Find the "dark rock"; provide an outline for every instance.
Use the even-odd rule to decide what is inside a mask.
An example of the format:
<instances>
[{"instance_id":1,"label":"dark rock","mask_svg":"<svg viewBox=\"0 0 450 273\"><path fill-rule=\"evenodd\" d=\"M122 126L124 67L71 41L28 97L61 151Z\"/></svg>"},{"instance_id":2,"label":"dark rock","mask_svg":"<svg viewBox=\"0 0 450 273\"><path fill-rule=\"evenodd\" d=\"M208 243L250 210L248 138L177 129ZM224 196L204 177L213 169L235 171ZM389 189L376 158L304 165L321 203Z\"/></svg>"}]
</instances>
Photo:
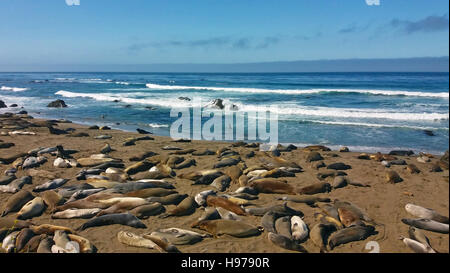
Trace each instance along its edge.
<instances>
[{"instance_id":1,"label":"dark rock","mask_svg":"<svg viewBox=\"0 0 450 273\"><path fill-rule=\"evenodd\" d=\"M18 107L18 105L16 104L12 104L8 107L13 108Z\"/></svg>"},{"instance_id":2,"label":"dark rock","mask_svg":"<svg viewBox=\"0 0 450 273\"><path fill-rule=\"evenodd\" d=\"M28 112L23 110L23 111L18 112L19 115L27 115L28 113Z\"/></svg>"},{"instance_id":3,"label":"dark rock","mask_svg":"<svg viewBox=\"0 0 450 273\"><path fill-rule=\"evenodd\" d=\"M96 125L92 126L91 126L87 129L92 130L97 130L100 128Z\"/></svg>"},{"instance_id":4,"label":"dark rock","mask_svg":"<svg viewBox=\"0 0 450 273\"><path fill-rule=\"evenodd\" d=\"M178 99L180 100L191 101L191 99L187 97L179 97Z\"/></svg>"},{"instance_id":5,"label":"dark rock","mask_svg":"<svg viewBox=\"0 0 450 273\"><path fill-rule=\"evenodd\" d=\"M7 105L3 102L5 101L0 100L0 108L7 108Z\"/></svg>"},{"instance_id":6,"label":"dark rock","mask_svg":"<svg viewBox=\"0 0 450 273\"><path fill-rule=\"evenodd\" d=\"M103 126L98 129L100 130L111 130L111 128L107 126Z\"/></svg>"},{"instance_id":7,"label":"dark rock","mask_svg":"<svg viewBox=\"0 0 450 273\"><path fill-rule=\"evenodd\" d=\"M225 106L223 104L223 100L221 99L216 99L212 101L212 105L217 108L222 110L222 108L223 110Z\"/></svg>"},{"instance_id":8,"label":"dark rock","mask_svg":"<svg viewBox=\"0 0 450 273\"><path fill-rule=\"evenodd\" d=\"M58 108L63 108L67 107L67 106L63 100L59 100L59 99L57 100L52 102L47 105L47 107Z\"/></svg>"},{"instance_id":9,"label":"dark rock","mask_svg":"<svg viewBox=\"0 0 450 273\"><path fill-rule=\"evenodd\" d=\"M319 154L321 153L315 152L310 152L306 158L306 161L309 162L318 161L323 160L323 157Z\"/></svg>"},{"instance_id":10,"label":"dark rock","mask_svg":"<svg viewBox=\"0 0 450 273\"><path fill-rule=\"evenodd\" d=\"M435 133L434 135L433 131L429 130L424 130L424 133L429 136L435 136Z\"/></svg>"},{"instance_id":11,"label":"dark rock","mask_svg":"<svg viewBox=\"0 0 450 273\"><path fill-rule=\"evenodd\" d=\"M411 150L394 150L390 152L389 155L404 156L410 156L414 154L415 153Z\"/></svg>"}]
</instances>

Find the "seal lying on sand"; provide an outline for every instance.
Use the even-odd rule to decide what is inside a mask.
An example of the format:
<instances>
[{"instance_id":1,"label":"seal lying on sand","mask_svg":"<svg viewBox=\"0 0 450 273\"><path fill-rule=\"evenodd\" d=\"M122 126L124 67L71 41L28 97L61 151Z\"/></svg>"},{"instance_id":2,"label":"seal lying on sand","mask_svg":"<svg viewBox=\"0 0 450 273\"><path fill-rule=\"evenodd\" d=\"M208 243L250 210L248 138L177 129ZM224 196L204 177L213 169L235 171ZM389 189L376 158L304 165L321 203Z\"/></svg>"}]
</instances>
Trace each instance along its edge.
<instances>
[{"instance_id":1,"label":"seal lying on sand","mask_svg":"<svg viewBox=\"0 0 450 273\"><path fill-rule=\"evenodd\" d=\"M263 230L263 228L254 226L241 221L227 220L220 219L218 220L206 220L198 222L195 227L207 231L215 236L219 236L225 234L230 235L236 237L247 237L259 235Z\"/></svg>"},{"instance_id":2,"label":"seal lying on sand","mask_svg":"<svg viewBox=\"0 0 450 273\"><path fill-rule=\"evenodd\" d=\"M139 220L138 218L133 215L129 213L123 213L119 214L111 214L105 215L98 217L92 219L80 226L77 230L84 230L88 228L107 225L111 225L116 224L125 225L137 228L146 228L146 225Z\"/></svg>"},{"instance_id":3,"label":"seal lying on sand","mask_svg":"<svg viewBox=\"0 0 450 273\"><path fill-rule=\"evenodd\" d=\"M331 250L335 248L337 246L351 242L356 241L364 240L370 236L375 234L375 228L372 226L361 226L357 225L359 226L354 226L342 229L332 234L329 238L329 243L328 243Z\"/></svg>"},{"instance_id":4,"label":"seal lying on sand","mask_svg":"<svg viewBox=\"0 0 450 273\"><path fill-rule=\"evenodd\" d=\"M24 205L33 199L34 199L34 197L30 192L25 190L21 190L10 197L6 203L3 211L1 216L3 217L10 213L19 211Z\"/></svg>"},{"instance_id":5,"label":"seal lying on sand","mask_svg":"<svg viewBox=\"0 0 450 273\"><path fill-rule=\"evenodd\" d=\"M286 237L282 235L269 232L268 235L268 239L274 244L282 248L289 250L296 251L304 253L307 253L307 251L304 247L297 243L293 240Z\"/></svg>"},{"instance_id":6,"label":"seal lying on sand","mask_svg":"<svg viewBox=\"0 0 450 273\"><path fill-rule=\"evenodd\" d=\"M449 218L441 215L435 211L434 210L425 208L417 205L411 204L407 204L405 207L406 211L412 215L417 217L420 218L433 220L441 223L448 224L449 224Z\"/></svg>"},{"instance_id":7,"label":"seal lying on sand","mask_svg":"<svg viewBox=\"0 0 450 273\"><path fill-rule=\"evenodd\" d=\"M416 227L417 228L426 230L440 233L447 234L449 233L449 224L445 224L435 221L427 219L402 219L401 221L405 224Z\"/></svg>"}]
</instances>

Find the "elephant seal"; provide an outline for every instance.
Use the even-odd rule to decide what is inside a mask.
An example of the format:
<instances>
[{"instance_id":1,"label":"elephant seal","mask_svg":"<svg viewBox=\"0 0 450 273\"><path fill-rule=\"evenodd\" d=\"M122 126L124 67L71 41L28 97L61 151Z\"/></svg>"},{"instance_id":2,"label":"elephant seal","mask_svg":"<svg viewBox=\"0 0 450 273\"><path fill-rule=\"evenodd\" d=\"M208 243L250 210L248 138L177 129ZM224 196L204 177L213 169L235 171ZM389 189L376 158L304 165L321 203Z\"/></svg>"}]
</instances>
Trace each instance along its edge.
<instances>
[{"instance_id":1,"label":"elephant seal","mask_svg":"<svg viewBox=\"0 0 450 273\"><path fill-rule=\"evenodd\" d=\"M133 215L129 213L122 213L120 214L109 214L100 216L92 219L80 226L77 230L84 230L88 228L107 225L111 225L116 224L125 225L137 228L146 228L146 225L139 220L138 218Z\"/></svg>"},{"instance_id":2,"label":"elephant seal","mask_svg":"<svg viewBox=\"0 0 450 273\"><path fill-rule=\"evenodd\" d=\"M152 241L141 236L135 234L131 232L119 231L117 235L119 242L125 244L129 246L145 248L151 249L155 249L161 252L164 252L159 246Z\"/></svg>"},{"instance_id":3,"label":"elephant seal","mask_svg":"<svg viewBox=\"0 0 450 273\"><path fill-rule=\"evenodd\" d=\"M399 176L397 172L393 171L388 171L387 173L386 171L385 178L386 182L393 184L398 183L403 181L403 179Z\"/></svg>"},{"instance_id":4,"label":"elephant seal","mask_svg":"<svg viewBox=\"0 0 450 273\"><path fill-rule=\"evenodd\" d=\"M136 197L125 197L123 198L114 198L107 200L99 200L99 202L104 203L112 204L113 205L109 207L105 209L104 209L97 214L97 216L101 216L107 214L121 213L135 208L139 206L146 205L150 203L145 199L140 198ZM107 202L112 202L110 203Z\"/></svg>"},{"instance_id":5,"label":"elephant seal","mask_svg":"<svg viewBox=\"0 0 450 273\"><path fill-rule=\"evenodd\" d=\"M17 230L21 230L21 229L30 227L33 224L29 222L21 220L17 220L9 218L0 218L0 241L4 239L8 234Z\"/></svg>"},{"instance_id":6,"label":"elephant seal","mask_svg":"<svg viewBox=\"0 0 450 273\"><path fill-rule=\"evenodd\" d=\"M238 238L244 237L257 236L263 231L263 227L256 227L252 225L239 221L227 220L220 219L216 220L207 220L201 221L197 223L196 227L202 230L204 230L214 235L215 236L219 236L225 234L235 237L240 237Z\"/></svg>"},{"instance_id":7,"label":"elephant seal","mask_svg":"<svg viewBox=\"0 0 450 273\"><path fill-rule=\"evenodd\" d=\"M66 204L77 200L83 199L89 196L102 191L106 189L89 189L79 190L73 193L67 201L65 202Z\"/></svg>"},{"instance_id":8,"label":"elephant seal","mask_svg":"<svg viewBox=\"0 0 450 273\"><path fill-rule=\"evenodd\" d=\"M298 216L293 216L291 219L291 226L292 238L297 241L301 241L305 240L308 236L309 235L309 231L308 227L304 221Z\"/></svg>"},{"instance_id":9,"label":"elephant seal","mask_svg":"<svg viewBox=\"0 0 450 273\"><path fill-rule=\"evenodd\" d=\"M403 223L417 228L426 230L440 233L447 234L449 233L449 224L444 224L433 220L427 219L400 219Z\"/></svg>"},{"instance_id":10,"label":"elephant seal","mask_svg":"<svg viewBox=\"0 0 450 273\"><path fill-rule=\"evenodd\" d=\"M289 216L279 217L275 222L275 229L276 233L286 237L290 239L292 239L291 226L291 217Z\"/></svg>"},{"instance_id":11,"label":"elephant seal","mask_svg":"<svg viewBox=\"0 0 450 273\"><path fill-rule=\"evenodd\" d=\"M83 237L73 234L67 234L68 238L72 241L77 242L80 247L80 252L83 253L94 253L96 252L96 248L90 241Z\"/></svg>"},{"instance_id":12,"label":"elephant seal","mask_svg":"<svg viewBox=\"0 0 450 273\"><path fill-rule=\"evenodd\" d=\"M16 252L20 252L23 249L30 239L36 235L30 228L23 228L19 233L16 238L15 247Z\"/></svg>"},{"instance_id":13,"label":"elephant seal","mask_svg":"<svg viewBox=\"0 0 450 273\"><path fill-rule=\"evenodd\" d=\"M410 226L408 232L411 239L419 242L424 245L427 249L427 252L430 253L435 253L435 251L431 246L429 240L421 230L416 228L412 226Z\"/></svg>"},{"instance_id":14,"label":"elephant seal","mask_svg":"<svg viewBox=\"0 0 450 273\"><path fill-rule=\"evenodd\" d=\"M33 217L41 215L42 213L45 209L45 205L42 198L41 197L37 197L25 204L20 210L17 215L17 219L25 220L26 219L33 218Z\"/></svg>"},{"instance_id":15,"label":"elephant seal","mask_svg":"<svg viewBox=\"0 0 450 273\"><path fill-rule=\"evenodd\" d=\"M189 195L185 194L182 194L174 193L176 194L172 194L162 197L150 197L145 199L149 202L157 202L163 205L177 205Z\"/></svg>"},{"instance_id":16,"label":"elephant seal","mask_svg":"<svg viewBox=\"0 0 450 273\"><path fill-rule=\"evenodd\" d=\"M53 211L56 207L60 205L64 202L64 198L60 195L54 191L50 190L51 191L46 191L41 194L41 198L42 197L45 204L46 204L48 212L49 211Z\"/></svg>"},{"instance_id":17,"label":"elephant seal","mask_svg":"<svg viewBox=\"0 0 450 273\"><path fill-rule=\"evenodd\" d=\"M69 209L62 211L54 213L51 217L54 219L72 219L76 218L87 219L92 218L98 214L98 213L102 210L98 208L95 208L91 209Z\"/></svg>"},{"instance_id":18,"label":"elephant seal","mask_svg":"<svg viewBox=\"0 0 450 273\"><path fill-rule=\"evenodd\" d=\"M259 180L255 180L251 182L250 181L249 186L261 193L265 193L286 194L295 194L295 188L287 183L275 180L267 180L263 181Z\"/></svg>"},{"instance_id":19,"label":"elephant seal","mask_svg":"<svg viewBox=\"0 0 450 273\"><path fill-rule=\"evenodd\" d=\"M369 223L376 225L379 225L371 218L361 209L355 205L349 202L341 201L339 199L335 199L333 203L334 203L334 207L337 209L342 208L344 208L350 211L354 214L360 219Z\"/></svg>"},{"instance_id":20,"label":"elephant seal","mask_svg":"<svg viewBox=\"0 0 450 273\"><path fill-rule=\"evenodd\" d=\"M186 197L186 198L177 205L177 207L170 211L166 214L160 215L160 218L166 218L172 216L184 216L189 215L195 212L197 205L193 197L189 196Z\"/></svg>"},{"instance_id":21,"label":"elephant seal","mask_svg":"<svg viewBox=\"0 0 450 273\"><path fill-rule=\"evenodd\" d=\"M206 207L204 212L198 219L198 221L208 220L212 220L221 219L221 217L216 208L210 207ZM196 223L194 223L191 227L195 226Z\"/></svg>"},{"instance_id":22,"label":"elephant seal","mask_svg":"<svg viewBox=\"0 0 450 273\"><path fill-rule=\"evenodd\" d=\"M204 170L200 171L196 171L183 174L179 175L178 177L182 179L187 179L193 181L194 181L194 185L200 184L207 185L211 184L214 180L215 179L223 175L224 174L220 171L216 170Z\"/></svg>"},{"instance_id":23,"label":"elephant seal","mask_svg":"<svg viewBox=\"0 0 450 273\"><path fill-rule=\"evenodd\" d=\"M347 180L346 176L336 176L334 179L333 183L331 185L333 189L341 188L346 186L347 184Z\"/></svg>"},{"instance_id":24,"label":"elephant seal","mask_svg":"<svg viewBox=\"0 0 450 273\"><path fill-rule=\"evenodd\" d=\"M210 185L216 188L220 191L222 192L226 190L230 185L231 179L228 175L225 174L215 179L214 180Z\"/></svg>"},{"instance_id":25,"label":"elephant seal","mask_svg":"<svg viewBox=\"0 0 450 273\"><path fill-rule=\"evenodd\" d=\"M190 245L194 244L203 240L203 236L197 233L191 233L181 232L177 230L169 229L165 229L167 230L159 230L151 233L150 236L154 236L159 238L163 238L165 239L172 244L177 245ZM144 235L145 238L147 238L147 235Z\"/></svg>"},{"instance_id":26,"label":"elephant seal","mask_svg":"<svg viewBox=\"0 0 450 273\"><path fill-rule=\"evenodd\" d=\"M274 232L269 232L268 235L268 239L274 244L284 249L301 252L303 253L307 253L307 250L302 246L291 239L282 235L273 233Z\"/></svg>"},{"instance_id":27,"label":"elephant seal","mask_svg":"<svg viewBox=\"0 0 450 273\"><path fill-rule=\"evenodd\" d=\"M233 220L237 220L238 221L242 219L238 216L238 215L223 208L220 207L216 208L216 209L219 214L221 219Z\"/></svg>"},{"instance_id":28,"label":"elephant seal","mask_svg":"<svg viewBox=\"0 0 450 273\"><path fill-rule=\"evenodd\" d=\"M15 247L17 236L19 235L20 231L14 231L16 232L12 232L4 238L1 244L1 246L6 252L7 253L11 253L15 251Z\"/></svg>"},{"instance_id":29,"label":"elephant seal","mask_svg":"<svg viewBox=\"0 0 450 273\"><path fill-rule=\"evenodd\" d=\"M51 237L47 236L41 240L38 247L36 252L39 253L52 253L51 249L52 247L55 243Z\"/></svg>"},{"instance_id":30,"label":"elephant seal","mask_svg":"<svg viewBox=\"0 0 450 273\"><path fill-rule=\"evenodd\" d=\"M331 250L340 245L355 241L365 240L367 238L375 234L375 228L372 226L362 226L358 225L339 230L331 235L329 238L329 242L328 244Z\"/></svg>"},{"instance_id":31,"label":"elephant seal","mask_svg":"<svg viewBox=\"0 0 450 273\"><path fill-rule=\"evenodd\" d=\"M55 243L55 245L61 248L65 249L67 245L70 241L70 240L66 232L62 230L56 230L54 233L53 239Z\"/></svg>"},{"instance_id":32,"label":"elephant seal","mask_svg":"<svg viewBox=\"0 0 450 273\"><path fill-rule=\"evenodd\" d=\"M314 244L320 248L320 253L324 253L327 252L327 247L326 249L328 235L332 232L336 230L334 226L332 225L328 225L320 223L315 225L311 228L310 235L310 237Z\"/></svg>"},{"instance_id":33,"label":"elephant seal","mask_svg":"<svg viewBox=\"0 0 450 273\"><path fill-rule=\"evenodd\" d=\"M8 184L18 178L13 174L14 175L7 175L0 178L0 185L8 185Z\"/></svg>"},{"instance_id":34,"label":"elephant seal","mask_svg":"<svg viewBox=\"0 0 450 273\"><path fill-rule=\"evenodd\" d=\"M339 230L344 228L343 224L337 219L333 217L320 213L315 213L314 216L314 218L322 224L328 226L334 226L336 230Z\"/></svg>"},{"instance_id":35,"label":"elephant seal","mask_svg":"<svg viewBox=\"0 0 450 273\"><path fill-rule=\"evenodd\" d=\"M34 188L33 191L34 192L41 192L49 190L55 189L63 185L70 180L66 179L54 179L56 180L52 180Z\"/></svg>"},{"instance_id":36,"label":"elephant seal","mask_svg":"<svg viewBox=\"0 0 450 273\"><path fill-rule=\"evenodd\" d=\"M137 191L133 191L125 194L125 196L132 197L148 198L149 197L163 197L171 194L178 193L175 191L170 189L158 188L148 188L146 189L139 190Z\"/></svg>"},{"instance_id":37,"label":"elephant seal","mask_svg":"<svg viewBox=\"0 0 450 273\"><path fill-rule=\"evenodd\" d=\"M412 239L400 237L404 244L414 251L416 253L436 253L435 251L422 243Z\"/></svg>"},{"instance_id":38,"label":"elephant seal","mask_svg":"<svg viewBox=\"0 0 450 273\"><path fill-rule=\"evenodd\" d=\"M420 218L433 220L441 223L448 224L449 224L449 218L441 215L435 211L431 209L429 209L416 205L410 203L406 205L405 206L405 210L412 215L417 217Z\"/></svg>"},{"instance_id":39,"label":"elephant seal","mask_svg":"<svg viewBox=\"0 0 450 273\"><path fill-rule=\"evenodd\" d=\"M142 172L147 171L155 165L154 163L146 160L139 162L132 165L126 168L126 169L123 171L129 175L134 175L140 172Z\"/></svg>"},{"instance_id":40,"label":"elephant seal","mask_svg":"<svg viewBox=\"0 0 450 273\"><path fill-rule=\"evenodd\" d=\"M343 207L339 207L338 210L339 218L341 222L345 227L349 227L353 225L357 225L361 223L361 219L352 211Z\"/></svg>"},{"instance_id":41,"label":"elephant seal","mask_svg":"<svg viewBox=\"0 0 450 273\"><path fill-rule=\"evenodd\" d=\"M421 172L419 168L414 164L408 164L406 168L407 171L412 174L416 174Z\"/></svg>"},{"instance_id":42,"label":"elephant seal","mask_svg":"<svg viewBox=\"0 0 450 273\"><path fill-rule=\"evenodd\" d=\"M165 209L163 205L157 202L156 202L145 205L139 206L129 211L129 212L137 217L137 218L142 219L146 219L150 216L158 215L158 214L162 213L166 210Z\"/></svg>"},{"instance_id":43,"label":"elephant seal","mask_svg":"<svg viewBox=\"0 0 450 273\"><path fill-rule=\"evenodd\" d=\"M30 192L25 190L21 190L10 197L6 203L1 216L3 217L9 214L10 213L19 211L24 205L33 199L34 199L34 197Z\"/></svg>"},{"instance_id":44,"label":"elephant seal","mask_svg":"<svg viewBox=\"0 0 450 273\"><path fill-rule=\"evenodd\" d=\"M246 215L246 213L244 209L243 209L239 206L225 198L211 195L208 195L206 201L207 205L211 207L220 207L232 212L236 213L238 215Z\"/></svg>"},{"instance_id":45,"label":"elephant seal","mask_svg":"<svg viewBox=\"0 0 450 273\"><path fill-rule=\"evenodd\" d=\"M275 222L276 224L277 219L281 217L288 216L289 214L282 212L278 212L273 210L269 210L269 211L265 213L261 219L261 225L264 229L266 231L275 233L276 231Z\"/></svg>"},{"instance_id":46,"label":"elephant seal","mask_svg":"<svg viewBox=\"0 0 450 273\"><path fill-rule=\"evenodd\" d=\"M194 197L195 200L199 206L203 206L206 202L206 198L210 195L216 195L217 192L214 190L207 190L199 193Z\"/></svg>"},{"instance_id":47,"label":"elephant seal","mask_svg":"<svg viewBox=\"0 0 450 273\"><path fill-rule=\"evenodd\" d=\"M299 194L303 194L312 195L320 193L326 193L331 191L331 186L329 183L321 182L320 183L316 183L309 186L304 187L297 190L298 195Z\"/></svg>"},{"instance_id":48,"label":"elephant seal","mask_svg":"<svg viewBox=\"0 0 450 273\"><path fill-rule=\"evenodd\" d=\"M318 202L331 202L331 200L330 199L326 197L314 196L287 196L283 197L277 198L277 200L289 201L291 202L300 203L304 203L311 206Z\"/></svg>"},{"instance_id":49,"label":"elephant seal","mask_svg":"<svg viewBox=\"0 0 450 273\"><path fill-rule=\"evenodd\" d=\"M29 227L33 230L34 233L38 234L42 234L53 235L56 231L60 230L65 232L68 233L74 234L76 232L70 228L66 227L53 225L47 224L43 224L38 226L33 226Z\"/></svg>"},{"instance_id":50,"label":"elephant seal","mask_svg":"<svg viewBox=\"0 0 450 273\"><path fill-rule=\"evenodd\" d=\"M32 177L30 176L25 176L18 179L12 180L14 181L7 185L1 185L0 188L0 192L11 193L15 193L19 191L25 184L31 184L32 182Z\"/></svg>"},{"instance_id":51,"label":"elephant seal","mask_svg":"<svg viewBox=\"0 0 450 273\"><path fill-rule=\"evenodd\" d=\"M150 235L146 235L143 237L152 241L162 249L167 252L170 253L181 253L176 246L172 244L165 238Z\"/></svg>"},{"instance_id":52,"label":"elephant seal","mask_svg":"<svg viewBox=\"0 0 450 273\"><path fill-rule=\"evenodd\" d=\"M235 165L236 166L231 166L225 169L223 172L230 177L232 183L234 184L238 183L238 180L241 175L242 175L242 171L240 167Z\"/></svg>"}]
</instances>

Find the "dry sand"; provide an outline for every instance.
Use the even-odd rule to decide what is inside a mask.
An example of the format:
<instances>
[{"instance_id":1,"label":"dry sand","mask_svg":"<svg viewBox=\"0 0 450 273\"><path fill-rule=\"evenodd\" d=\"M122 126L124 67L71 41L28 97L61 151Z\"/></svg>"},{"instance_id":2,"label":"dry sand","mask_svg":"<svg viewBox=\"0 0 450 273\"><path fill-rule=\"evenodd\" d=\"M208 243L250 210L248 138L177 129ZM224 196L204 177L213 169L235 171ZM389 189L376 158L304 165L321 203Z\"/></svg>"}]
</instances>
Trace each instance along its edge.
<instances>
[{"instance_id":1,"label":"dry sand","mask_svg":"<svg viewBox=\"0 0 450 273\"><path fill-rule=\"evenodd\" d=\"M327 165L334 162L342 162L351 165L352 169L346 171L350 179L371 185L368 187L347 186L322 195L331 198L352 202L361 208L378 223L384 224L385 228L375 227L379 233L363 241L353 242L336 247L331 253L354 252L369 252L365 248L368 241L378 241L381 253L408 253L413 252L398 239L401 235L408 236L408 226L401 222L401 218L415 218L405 211L404 206L408 203L413 203L427 208L431 208L448 217L449 209L449 173L447 169L442 172L429 172L432 163L418 163L415 156L398 157L416 165L422 172L418 174L411 174L406 171L404 166L393 166L389 169L397 171L404 181L396 184L385 183L386 168L375 160L360 160L355 157L360 153L321 152ZM74 149L80 151L73 155L75 159L88 157L93 154L98 154L100 149L105 143L109 143L115 151L110 153L111 157L122 159L126 166L130 165L129 156L145 151L152 151L164 156L170 152L160 149L167 145L194 149L207 148L213 151L230 146L230 143L195 141L188 143L175 143L168 137L153 136L155 140L136 142L135 146L123 147L125 138L142 135L114 130L107 131L89 130L84 126L68 123L59 123L58 129L75 128L77 133L83 132L88 133L90 137L67 137L63 135L50 135L46 127L28 128L23 130L37 133L30 136L0 136L1 141L15 143L13 147L0 150L0 158L42 147L61 145L66 149ZM193 215L179 217L171 217L163 219L154 216L142 221L149 227L145 230L119 225L115 225L91 228L77 233L91 241L100 252L157 252L156 250L132 247L120 243L117 238L117 233L122 230L142 234L162 228L176 227L202 232L196 229L191 229L190 225L203 213L199 207ZM181 252L209 253L213 252L228 253L285 253L292 252L274 245L267 239L267 231L258 236L246 238L236 238L229 236L221 236L217 238L207 238L197 244L178 247ZM325 169L315 170L304 160L308 153L300 148L291 152L283 152L281 157L299 164L304 171L286 179L288 183L297 186L303 186L318 182L316 174ZM82 169L78 168L59 169L53 166L54 156L46 155L49 161L36 169L50 171L59 177L71 179L66 185L81 183L74 176ZM187 158L194 158L198 165L176 171L177 176L195 170L211 169L218 160L217 155L205 156L183 155ZM178 192L194 195L201 191L214 188L208 185L192 185L192 181L175 178L166 180L172 182ZM34 224L52 224L75 228L88 220L72 220L52 219L49 213L31 219ZM449 253L449 235L424 231L434 249L439 252ZM305 215L304 220L310 228L316 223L313 214L319 210L308 205L289 202L288 206L302 211ZM275 197L286 196L279 194L259 194L259 199L252 201L253 206L266 206L270 204L281 204ZM31 191L35 187L48 181L34 176L32 185L25 185L24 189ZM252 216L244 216L242 221L260 226L262 217ZM301 244L310 252L319 252L319 248L314 245L311 239ZM259 164L257 157L248 159L242 156L247 166ZM0 204L3 205L12 194L0 192ZM113 138L108 140L97 140L92 137L107 133ZM242 154L251 150L258 151L257 148L230 148ZM19 177L27 175L27 171L19 170L15 176ZM2 175L9 165L0 165ZM232 185L227 191L234 191L239 185ZM13 213L6 217L15 218L17 214ZM2 133L13 130L1 129ZM438 161L437 155L432 162ZM174 206L165 206L168 210Z\"/></svg>"}]
</instances>

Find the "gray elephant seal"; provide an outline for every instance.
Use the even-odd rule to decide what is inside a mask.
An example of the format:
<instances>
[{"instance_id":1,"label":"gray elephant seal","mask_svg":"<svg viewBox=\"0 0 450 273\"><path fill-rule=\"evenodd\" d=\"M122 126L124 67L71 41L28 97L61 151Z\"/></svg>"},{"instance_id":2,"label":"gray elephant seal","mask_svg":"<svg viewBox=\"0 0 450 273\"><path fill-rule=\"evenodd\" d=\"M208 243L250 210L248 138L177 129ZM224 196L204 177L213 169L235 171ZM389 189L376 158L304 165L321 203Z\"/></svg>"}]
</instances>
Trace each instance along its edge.
<instances>
[{"instance_id":1,"label":"gray elephant seal","mask_svg":"<svg viewBox=\"0 0 450 273\"><path fill-rule=\"evenodd\" d=\"M340 245L355 241L365 240L367 238L375 234L375 228L372 226L361 226L357 225L359 226L354 226L342 229L332 234L329 238L329 243L328 243L331 250Z\"/></svg>"},{"instance_id":2,"label":"gray elephant seal","mask_svg":"<svg viewBox=\"0 0 450 273\"><path fill-rule=\"evenodd\" d=\"M54 179L56 180L52 180L34 188L33 191L34 192L41 192L53 189L55 189L63 185L68 181L70 181L67 179Z\"/></svg>"},{"instance_id":3,"label":"gray elephant seal","mask_svg":"<svg viewBox=\"0 0 450 273\"><path fill-rule=\"evenodd\" d=\"M316 196L287 196L283 197L277 198L277 200L292 201L290 202L300 203L304 203L311 206L318 202L331 202L331 200L329 198Z\"/></svg>"},{"instance_id":4,"label":"gray elephant seal","mask_svg":"<svg viewBox=\"0 0 450 273\"><path fill-rule=\"evenodd\" d=\"M162 231L160 230L161 231L156 231L151 233L150 236L159 237L157 238L165 239L172 244L177 245L191 245L201 241L204 238L199 234L180 232L176 230L166 230ZM148 238L148 235L144 235L144 238Z\"/></svg>"},{"instance_id":5,"label":"gray elephant seal","mask_svg":"<svg viewBox=\"0 0 450 273\"><path fill-rule=\"evenodd\" d=\"M116 224L129 226L137 228L146 228L146 225L140 221L137 217L129 213L123 213L119 214L110 214L101 216L94 218L80 226L77 230L84 230L88 228L101 226L110 225Z\"/></svg>"},{"instance_id":6,"label":"gray elephant seal","mask_svg":"<svg viewBox=\"0 0 450 273\"><path fill-rule=\"evenodd\" d=\"M410 238L421 243L422 244L426 247L428 252L431 253L435 253L434 249L431 246L429 240L421 230L414 227L410 226L408 231Z\"/></svg>"},{"instance_id":7,"label":"gray elephant seal","mask_svg":"<svg viewBox=\"0 0 450 273\"><path fill-rule=\"evenodd\" d=\"M36 216L39 216L45 209L45 205L42 198L41 197L37 197L25 204L18 213L17 215L17 219L23 219L21 220L32 218Z\"/></svg>"},{"instance_id":8,"label":"gray elephant seal","mask_svg":"<svg viewBox=\"0 0 450 273\"><path fill-rule=\"evenodd\" d=\"M171 216L182 216L189 215L195 212L197 205L194 198L190 196L188 196L182 201L177 206L177 207L170 211L166 214L160 216L160 218L165 218Z\"/></svg>"},{"instance_id":9,"label":"gray elephant seal","mask_svg":"<svg viewBox=\"0 0 450 273\"><path fill-rule=\"evenodd\" d=\"M51 249L52 247L55 243L51 237L48 236L46 237L40 241L39 245L36 252L39 253L52 253Z\"/></svg>"},{"instance_id":10,"label":"gray elephant seal","mask_svg":"<svg viewBox=\"0 0 450 273\"><path fill-rule=\"evenodd\" d=\"M286 237L290 239L292 239L291 226L291 216L286 216L278 218L275 222L275 229L277 233L278 234Z\"/></svg>"},{"instance_id":11,"label":"gray elephant seal","mask_svg":"<svg viewBox=\"0 0 450 273\"><path fill-rule=\"evenodd\" d=\"M268 239L274 244L282 248L289 250L296 251L304 253L307 253L307 250L302 246L291 239L282 235L273 233L274 232L269 232L268 235Z\"/></svg>"},{"instance_id":12,"label":"gray elephant seal","mask_svg":"<svg viewBox=\"0 0 450 273\"><path fill-rule=\"evenodd\" d=\"M3 217L9 214L10 213L19 211L24 205L33 199L34 199L34 197L30 192L25 190L21 190L10 197L6 203L3 211L1 216Z\"/></svg>"},{"instance_id":13,"label":"gray elephant seal","mask_svg":"<svg viewBox=\"0 0 450 273\"><path fill-rule=\"evenodd\" d=\"M420 218L433 220L441 223L448 224L449 224L449 218L445 216L441 215L434 210L425 208L417 205L411 204L406 204L405 207L406 211L412 215L417 217Z\"/></svg>"},{"instance_id":14,"label":"gray elephant seal","mask_svg":"<svg viewBox=\"0 0 450 273\"><path fill-rule=\"evenodd\" d=\"M435 221L428 219L402 219L401 221L405 224L421 229L446 234L450 233L449 232L449 224L445 224Z\"/></svg>"},{"instance_id":15,"label":"gray elephant seal","mask_svg":"<svg viewBox=\"0 0 450 273\"><path fill-rule=\"evenodd\" d=\"M138 235L131 232L120 231L117 235L118 241L129 246L145 248L152 249L156 249L161 252L163 252L161 248L155 243L151 240L150 240Z\"/></svg>"},{"instance_id":16,"label":"gray elephant seal","mask_svg":"<svg viewBox=\"0 0 450 273\"><path fill-rule=\"evenodd\" d=\"M157 202L163 205L177 205L189 195L186 194L172 194L162 197L152 197L146 198L147 201L152 202Z\"/></svg>"},{"instance_id":17,"label":"gray elephant seal","mask_svg":"<svg viewBox=\"0 0 450 273\"><path fill-rule=\"evenodd\" d=\"M36 235L30 228L25 228L21 230L18 235L17 235L15 244L16 252L20 252L23 249L30 239Z\"/></svg>"}]
</instances>

